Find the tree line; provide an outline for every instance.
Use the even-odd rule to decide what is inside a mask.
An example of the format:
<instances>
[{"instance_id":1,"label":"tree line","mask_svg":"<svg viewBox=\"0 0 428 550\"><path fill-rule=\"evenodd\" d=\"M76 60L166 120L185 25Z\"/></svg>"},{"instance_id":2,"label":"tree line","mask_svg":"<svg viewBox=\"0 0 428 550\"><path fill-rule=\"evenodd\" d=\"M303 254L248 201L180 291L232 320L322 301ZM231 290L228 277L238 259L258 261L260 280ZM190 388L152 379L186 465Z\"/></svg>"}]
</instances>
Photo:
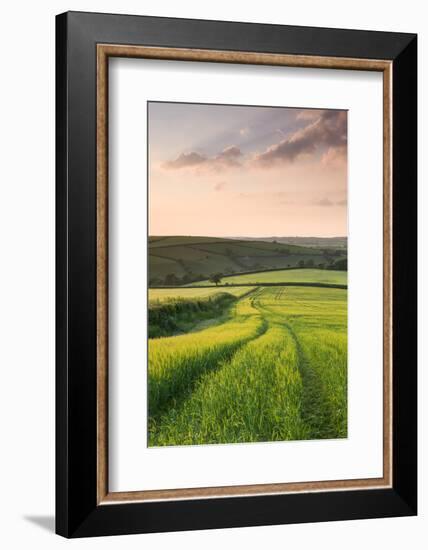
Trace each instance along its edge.
<instances>
[{"instance_id":1,"label":"tree line","mask_svg":"<svg viewBox=\"0 0 428 550\"><path fill-rule=\"evenodd\" d=\"M149 278L149 286L180 286L208 279L212 283L216 285L220 284L223 278L234 273L229 273L225 274L220 272L216 272L209 275L205 274L199 274L185 273L182 277L178 276L174 273L169 273L163 278L154 276ZM304 260L300 260L295 267L302 268L312 268L343 271L347 271L347 258L342 258L335 260L332 258L325 262L317 263L312 259ZM269 268L261 270L264 271L269 271ZM288 267L292 267L290 264Z\"/></svg>"}]
</instances>

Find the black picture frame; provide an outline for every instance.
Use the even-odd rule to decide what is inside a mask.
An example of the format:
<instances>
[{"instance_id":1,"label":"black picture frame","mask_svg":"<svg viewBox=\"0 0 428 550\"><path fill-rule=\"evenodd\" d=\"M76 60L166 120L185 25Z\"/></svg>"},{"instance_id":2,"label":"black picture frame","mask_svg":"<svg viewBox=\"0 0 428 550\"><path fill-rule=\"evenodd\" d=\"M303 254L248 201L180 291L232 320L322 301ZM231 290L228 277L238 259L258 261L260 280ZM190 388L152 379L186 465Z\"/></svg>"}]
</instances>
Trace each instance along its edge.
<instances>
[{"instance_id":1,"label":"black picture frame","mask_svg":"<svg viewBox=\"0 0 428 550\"><path fill-rule=\"evenodd\" d=\"M120 15L68 12L56 17L56 391L56 533L66 537L77 537L341 520L416 515L417 506L417 184L417 35L409 34ZM316 56L327 56L392 61L393 96L392 125L393 230L392 240L393 306L392 315L393 479L391 488L329 491L253 496L97 505L97 474L96 271L96 180L97 162L96 47L99 43Z\"/></svg>"}]
</instances>

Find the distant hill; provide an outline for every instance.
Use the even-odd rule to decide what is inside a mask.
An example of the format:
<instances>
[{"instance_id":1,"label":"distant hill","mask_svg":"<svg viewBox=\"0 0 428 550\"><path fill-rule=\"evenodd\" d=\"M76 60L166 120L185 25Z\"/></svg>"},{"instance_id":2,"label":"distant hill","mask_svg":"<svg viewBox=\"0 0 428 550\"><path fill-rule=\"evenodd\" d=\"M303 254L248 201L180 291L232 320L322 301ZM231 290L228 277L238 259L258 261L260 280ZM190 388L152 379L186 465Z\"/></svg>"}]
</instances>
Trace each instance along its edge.
<instances>
[{"instance_id":1,"label":"distant hill","mask_svg":"<svg viewBox=\"0 0 428 550\"><path fill-rule=\"evenodd\" d=\"M347 237L277 237L274 236L270 237L257 238L247 237L238 237L239 240L263 242L276 242L284 244L292 244L301 246L333 248L347 248Z\"/></svg>"},{"instance_id":2,"label":"distant hill","mask_svg":"<svg viewBox=\"0 0 428 550\"><path fill-rule=\"evenodd\" d=\"M341 246L310 246L305 243L297 244L289 242L281 242L279 238L268 241L260 239L248 239L183 236L149 236L149 286L171 286L179 284L186 284L206 279L213 273L220 273L224 275L262 271L273 269L290 268L304 265L308 267L326 267L346 258L346 249Z\"/></svg>"}]
</instances>

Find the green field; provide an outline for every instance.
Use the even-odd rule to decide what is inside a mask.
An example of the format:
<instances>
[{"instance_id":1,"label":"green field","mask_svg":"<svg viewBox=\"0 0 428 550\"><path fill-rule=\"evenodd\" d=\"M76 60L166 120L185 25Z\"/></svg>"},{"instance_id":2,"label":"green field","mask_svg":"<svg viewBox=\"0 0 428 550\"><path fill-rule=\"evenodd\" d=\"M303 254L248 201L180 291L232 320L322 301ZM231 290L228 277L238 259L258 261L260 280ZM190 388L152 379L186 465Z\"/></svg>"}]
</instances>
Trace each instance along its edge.
<instances>
[{"instance_id":1,"label":"green field","mask_svg":"<svg viewBox=\"0 0 428 550\"><path fill-rule=\"evenodd\" d=\"M164 303L172 300L175 301L213 297L221 292L226 292L234 296L238 297L248 292L248 288L244 286L245 287L237 287L223 288L219 289L215 287L211 288L176 288L170 289L166 288L156 289L149 289L149 304L153 305L157 303Z\"/></svg>"},{"instance_id":2,"label":"green field","mask_svg":"<svg viewBox=\"0 0 428 550\"><path fill-rule=\"evenodd\" d=\"M149 286L172 286L183 285L206 279L214 273L220 273L225 276L242 273L284 268L303 267L319 267L333 269L336 263L346 259L347 253L343 239L323 239L320 244L315 240L304 240L304 245L288 242L255 240L184 236L150 236L148 246ZM308 246L307 242L314 242L314 246Z\"/></svg>"},{"instance_id":3,"label":"green field","mask_svg":"<svg viewBox=\"0 0 428 550\"><path fill-rule=\"evenodd\" d=\"M277 237L261 237L257 238L247 238L246 240L260 241L265 242L278 242L284 244L293 244L301 246L305 246L323 248L334 248L346 250L347 248L347 237Z\"/></svg>"},{"instance_id":4,"label":"green field","mask_svg":"<svg viewBox=\"0 0 428 550\"><path fill-rule=\"evenodd\" d=\"M248 287L196 288L156 289L149 289L149 321L148 330L150 338L157 337L175 335L186 333L211 325L218 324L223 321L228 311L238 298L254 291L254 288Z\"/></svg>"},{"instance_id":5,"label":"green field","mask_svg":"<svg viewBox=\"0 0 428 550\"><path fill-rule=\"evenodd\" d=\"M252 273L226 277L222 277L221 285L229 284L238 285L252 284L281 283L292 282L334 284L347 284L347 272L343 271L316 269L291 269L287 270L278 270ZM211 285L210 280L206 280L194 283L196 286L201 285Z\"/></svg>"},{"instance_id":6,"label":"green field","mask_svg":"<svg viewBox=\"0 0 428 550\"><path fill-rule=\"evenodd\" d=\"M163 322L173 313L176 320L187 314L189 328L183 334L149 338L149 446L204 444L339 438L347 437L347 290L335 288L284 286L261 286L242 289L209 289L165 289L165 295L151 289L149 310ZM341 277L334 273L321 270L320 276ZM207 327L206 315L211 316ZM268 275L260 272L257 277Z\"/></svg>"}]
</instances>

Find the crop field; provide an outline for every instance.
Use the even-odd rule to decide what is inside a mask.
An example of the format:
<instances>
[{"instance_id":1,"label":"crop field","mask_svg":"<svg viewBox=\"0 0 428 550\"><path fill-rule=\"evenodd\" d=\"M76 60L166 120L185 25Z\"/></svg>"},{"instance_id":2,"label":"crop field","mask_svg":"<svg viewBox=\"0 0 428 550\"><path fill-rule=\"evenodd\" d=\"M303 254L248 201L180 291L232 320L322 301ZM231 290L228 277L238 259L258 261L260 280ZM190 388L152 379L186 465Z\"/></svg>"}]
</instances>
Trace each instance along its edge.
<instances>
[{"instance_id":1,"label":"crop field","mask_svg":"<svg viewBox=\"0 0 428 550\"><path fill-rule=\"evenodd\" d=\"M179 301L199 298L197 299L213 297L221 292L226 292L234 296L238 297L248 292L248 288L244 286L242 287L232 287L219 289L215 287L211 288L176 288L170 289L166 288L156 289L149 289L149 304L164 303L172 300Z\"/></svg>"},{"instance_id":2,"label":"crop field","mask_svg":"<svg viewBox=\"0 0 428 550\"><path fill-rule=\"evenodd\" d=\"M150 338L157 337L175 335L186 333L224 321L226 313L230 310L233 304L241 297L254 291L254 288L247 287L197 288L155 289L149 289L149 307L148 311L149 323L148 330Z\"/></svg>"},{"instance_id":3,"label":"crop field","mask_svg":"<svg viewBox=\"0 0 428 550\"><path fill-rule=\"evenodd\" d=\"M166 300L181 298L185 302L219 299L232 290L239 292L230 294L212 326L197 323L185 334L149 338L149 446L185 445L339 438L347 438L347 290L339 288L260 286L243 289L213 289L214 295L203 294L207 289L167 289ZM197 321L201 313L201 308L192 309L193 320Z\"/></svg>"},{"instance_id":4,"label":"crop field","mask_svg":"<svg viewBox=\"0 0 428 550\"><path fill-rule=\"evenodd\" d=\"M262 285L265 283L283 283L292 282L334 284L338 284L347 285L347 272L343 271L316 269L288 269L280 270L268 271L223 277L221 283L223 285L228 283L233 285L258 284ZM208 280L194 283L195 286L202 285L208 285L213 284Z\"/></svg>"}]
</instances>

